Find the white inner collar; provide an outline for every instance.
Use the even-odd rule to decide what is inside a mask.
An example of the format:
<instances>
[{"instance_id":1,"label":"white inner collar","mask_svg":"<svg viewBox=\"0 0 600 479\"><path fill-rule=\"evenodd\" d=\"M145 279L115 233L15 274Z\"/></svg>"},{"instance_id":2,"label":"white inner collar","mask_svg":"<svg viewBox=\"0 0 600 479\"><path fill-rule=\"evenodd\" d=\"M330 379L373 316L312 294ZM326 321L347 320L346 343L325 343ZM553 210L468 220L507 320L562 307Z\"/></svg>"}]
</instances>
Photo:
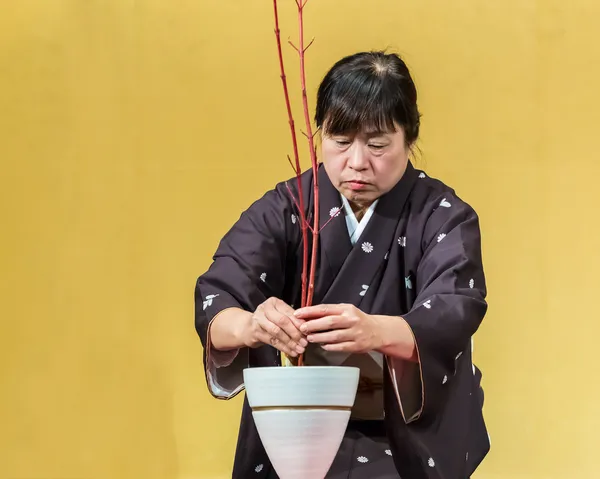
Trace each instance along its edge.
<instances>
[{"instance_id":1,"label":"white inner collar","mask_svg":"<svg viewBox=\"0 0 600 479\"><path fill-rule=\"evenodd\" d=\"M359 222L356 217L347 199L342 194L341 197L346 219L347 227L352 245L356 244L370 219L379 200L380 199L375 200L369 207Z\"/></svg>"}]
</instances>

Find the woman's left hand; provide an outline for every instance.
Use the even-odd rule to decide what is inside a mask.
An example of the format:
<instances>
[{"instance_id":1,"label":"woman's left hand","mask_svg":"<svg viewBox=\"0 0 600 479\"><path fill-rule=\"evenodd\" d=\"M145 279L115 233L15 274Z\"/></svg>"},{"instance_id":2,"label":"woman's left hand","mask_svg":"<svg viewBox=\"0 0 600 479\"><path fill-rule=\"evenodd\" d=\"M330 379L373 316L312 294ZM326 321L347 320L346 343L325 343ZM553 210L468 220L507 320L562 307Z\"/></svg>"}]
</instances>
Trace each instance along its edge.
<instances>
[{"instance_id":1,"label":"woman's left hand","mask_svg":"<svg viewBox=\"0 0 600 479\"><path fill-rule=\"evenodd\" d=\"M300 328L301 332L306 335L309 342L321 344L326 351L339 351L355 353L365 353L381 348L383 343L380 325L376 317L363 312L352 304L324 304L297 309L294 314L298 318L306 321Z\"/></svg>"}]
</instances>

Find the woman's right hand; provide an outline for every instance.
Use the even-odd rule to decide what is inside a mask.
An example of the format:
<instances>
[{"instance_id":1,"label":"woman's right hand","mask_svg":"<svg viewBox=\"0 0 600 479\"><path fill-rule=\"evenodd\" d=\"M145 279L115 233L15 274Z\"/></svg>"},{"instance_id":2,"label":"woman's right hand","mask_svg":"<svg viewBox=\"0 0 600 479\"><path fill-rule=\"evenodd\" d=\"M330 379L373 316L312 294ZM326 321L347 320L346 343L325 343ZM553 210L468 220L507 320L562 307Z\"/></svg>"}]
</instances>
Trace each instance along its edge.
<instances>
[{"instance_id":1,"label":"woman's right hand","mask_svg":"<svg viewBox=\"0 0 600 479\"><path fill-rule=\"evenodd\" d=\"M250 318L246 329L245 342L246 346L254 348L265 344L269 344L281 351L290 357L296 357L304 352L308 343L304 335L300 332L299 327L305 322L293 316L294 309L278 298L271 297L258 306L256 310Z\"/></svg>"}]
</instances>

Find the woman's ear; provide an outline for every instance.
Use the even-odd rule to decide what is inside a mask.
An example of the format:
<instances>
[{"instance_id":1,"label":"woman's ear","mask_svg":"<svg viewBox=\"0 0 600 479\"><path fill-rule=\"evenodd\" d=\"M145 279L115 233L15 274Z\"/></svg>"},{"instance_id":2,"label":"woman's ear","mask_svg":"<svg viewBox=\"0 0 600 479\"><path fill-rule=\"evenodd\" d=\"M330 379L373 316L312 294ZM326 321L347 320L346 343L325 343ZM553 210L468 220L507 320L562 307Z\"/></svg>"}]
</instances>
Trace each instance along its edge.
<instances>
[{"instance_id":1,"label":"woman's ear","mask_svg":"<svg viewBox=\"0 0 600 479\"><path fill-rule=\"evenodd\" d=\"M416 140L407 146L408 150L408 157L415 162L420 158L422 157L422 152L418 145L418 140Z\"/></svg>"}]
</instances>

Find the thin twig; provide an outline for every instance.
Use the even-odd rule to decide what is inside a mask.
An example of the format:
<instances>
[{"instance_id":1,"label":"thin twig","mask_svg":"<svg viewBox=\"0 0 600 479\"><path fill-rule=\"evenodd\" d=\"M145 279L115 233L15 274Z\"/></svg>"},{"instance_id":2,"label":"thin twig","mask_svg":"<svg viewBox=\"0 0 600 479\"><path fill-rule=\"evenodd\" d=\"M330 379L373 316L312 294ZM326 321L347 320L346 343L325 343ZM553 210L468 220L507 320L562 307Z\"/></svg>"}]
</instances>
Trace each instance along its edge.
<instances>
[{"instance_id":1,"label":"thin twig","mask_svg":"<svg viewBox=\"0 0 600 479\"><path fill-rule=\"evenodd\" d=\"M290 196L294 202L295 206L299 211L300 207L297 200L296 199L287 182L285 183L286 187ZM310 225L307 219L302 217L303 216L299 214L299 221L303 222L304 226L313 233L314 233L313 229Z\"/></svg>"},{"instance_id":2,"label":"thin twig","mask_svg":"<svg viewBox=\"0 0 600 479\"><path fill-rule=\"evenodd\" d=\"M300 50L290 41L292 40L288 40L289 45L291 45L294 50L300 54Z\"/></svg>"},{"instance_id":3,"label":"thin twig","mask_svg":"<svg viewBox=\"0 0 600 479\"><path fill-rule=\"evenodd\" d=\"M324 228L329 224L332 220L340 214L341 213L336 213L336 214L330 217L323 225L319 230L319 234L323 229Z\"/></svg>"},{"instance_id":4,"label":"thin twig","mask_svg":"<svg viewBox=\"0 0 600 479\"><path fill-rule=\"evenodd\" d=\"M287 155L287 158L290 165L294 171L296 173L297 173L296 169L289 155Z\"/></svg>"},{"instance_id":5,"label":"thin twig","mask_svg":"<svg viewBox=\"0 0 600 479\"><path fill-rule=\"evenodd\" d=\"M310 42L304 49L303 51L306 52L310 47L313 43L315 39L314 37Z\"/></svg>"}]
</instances>

